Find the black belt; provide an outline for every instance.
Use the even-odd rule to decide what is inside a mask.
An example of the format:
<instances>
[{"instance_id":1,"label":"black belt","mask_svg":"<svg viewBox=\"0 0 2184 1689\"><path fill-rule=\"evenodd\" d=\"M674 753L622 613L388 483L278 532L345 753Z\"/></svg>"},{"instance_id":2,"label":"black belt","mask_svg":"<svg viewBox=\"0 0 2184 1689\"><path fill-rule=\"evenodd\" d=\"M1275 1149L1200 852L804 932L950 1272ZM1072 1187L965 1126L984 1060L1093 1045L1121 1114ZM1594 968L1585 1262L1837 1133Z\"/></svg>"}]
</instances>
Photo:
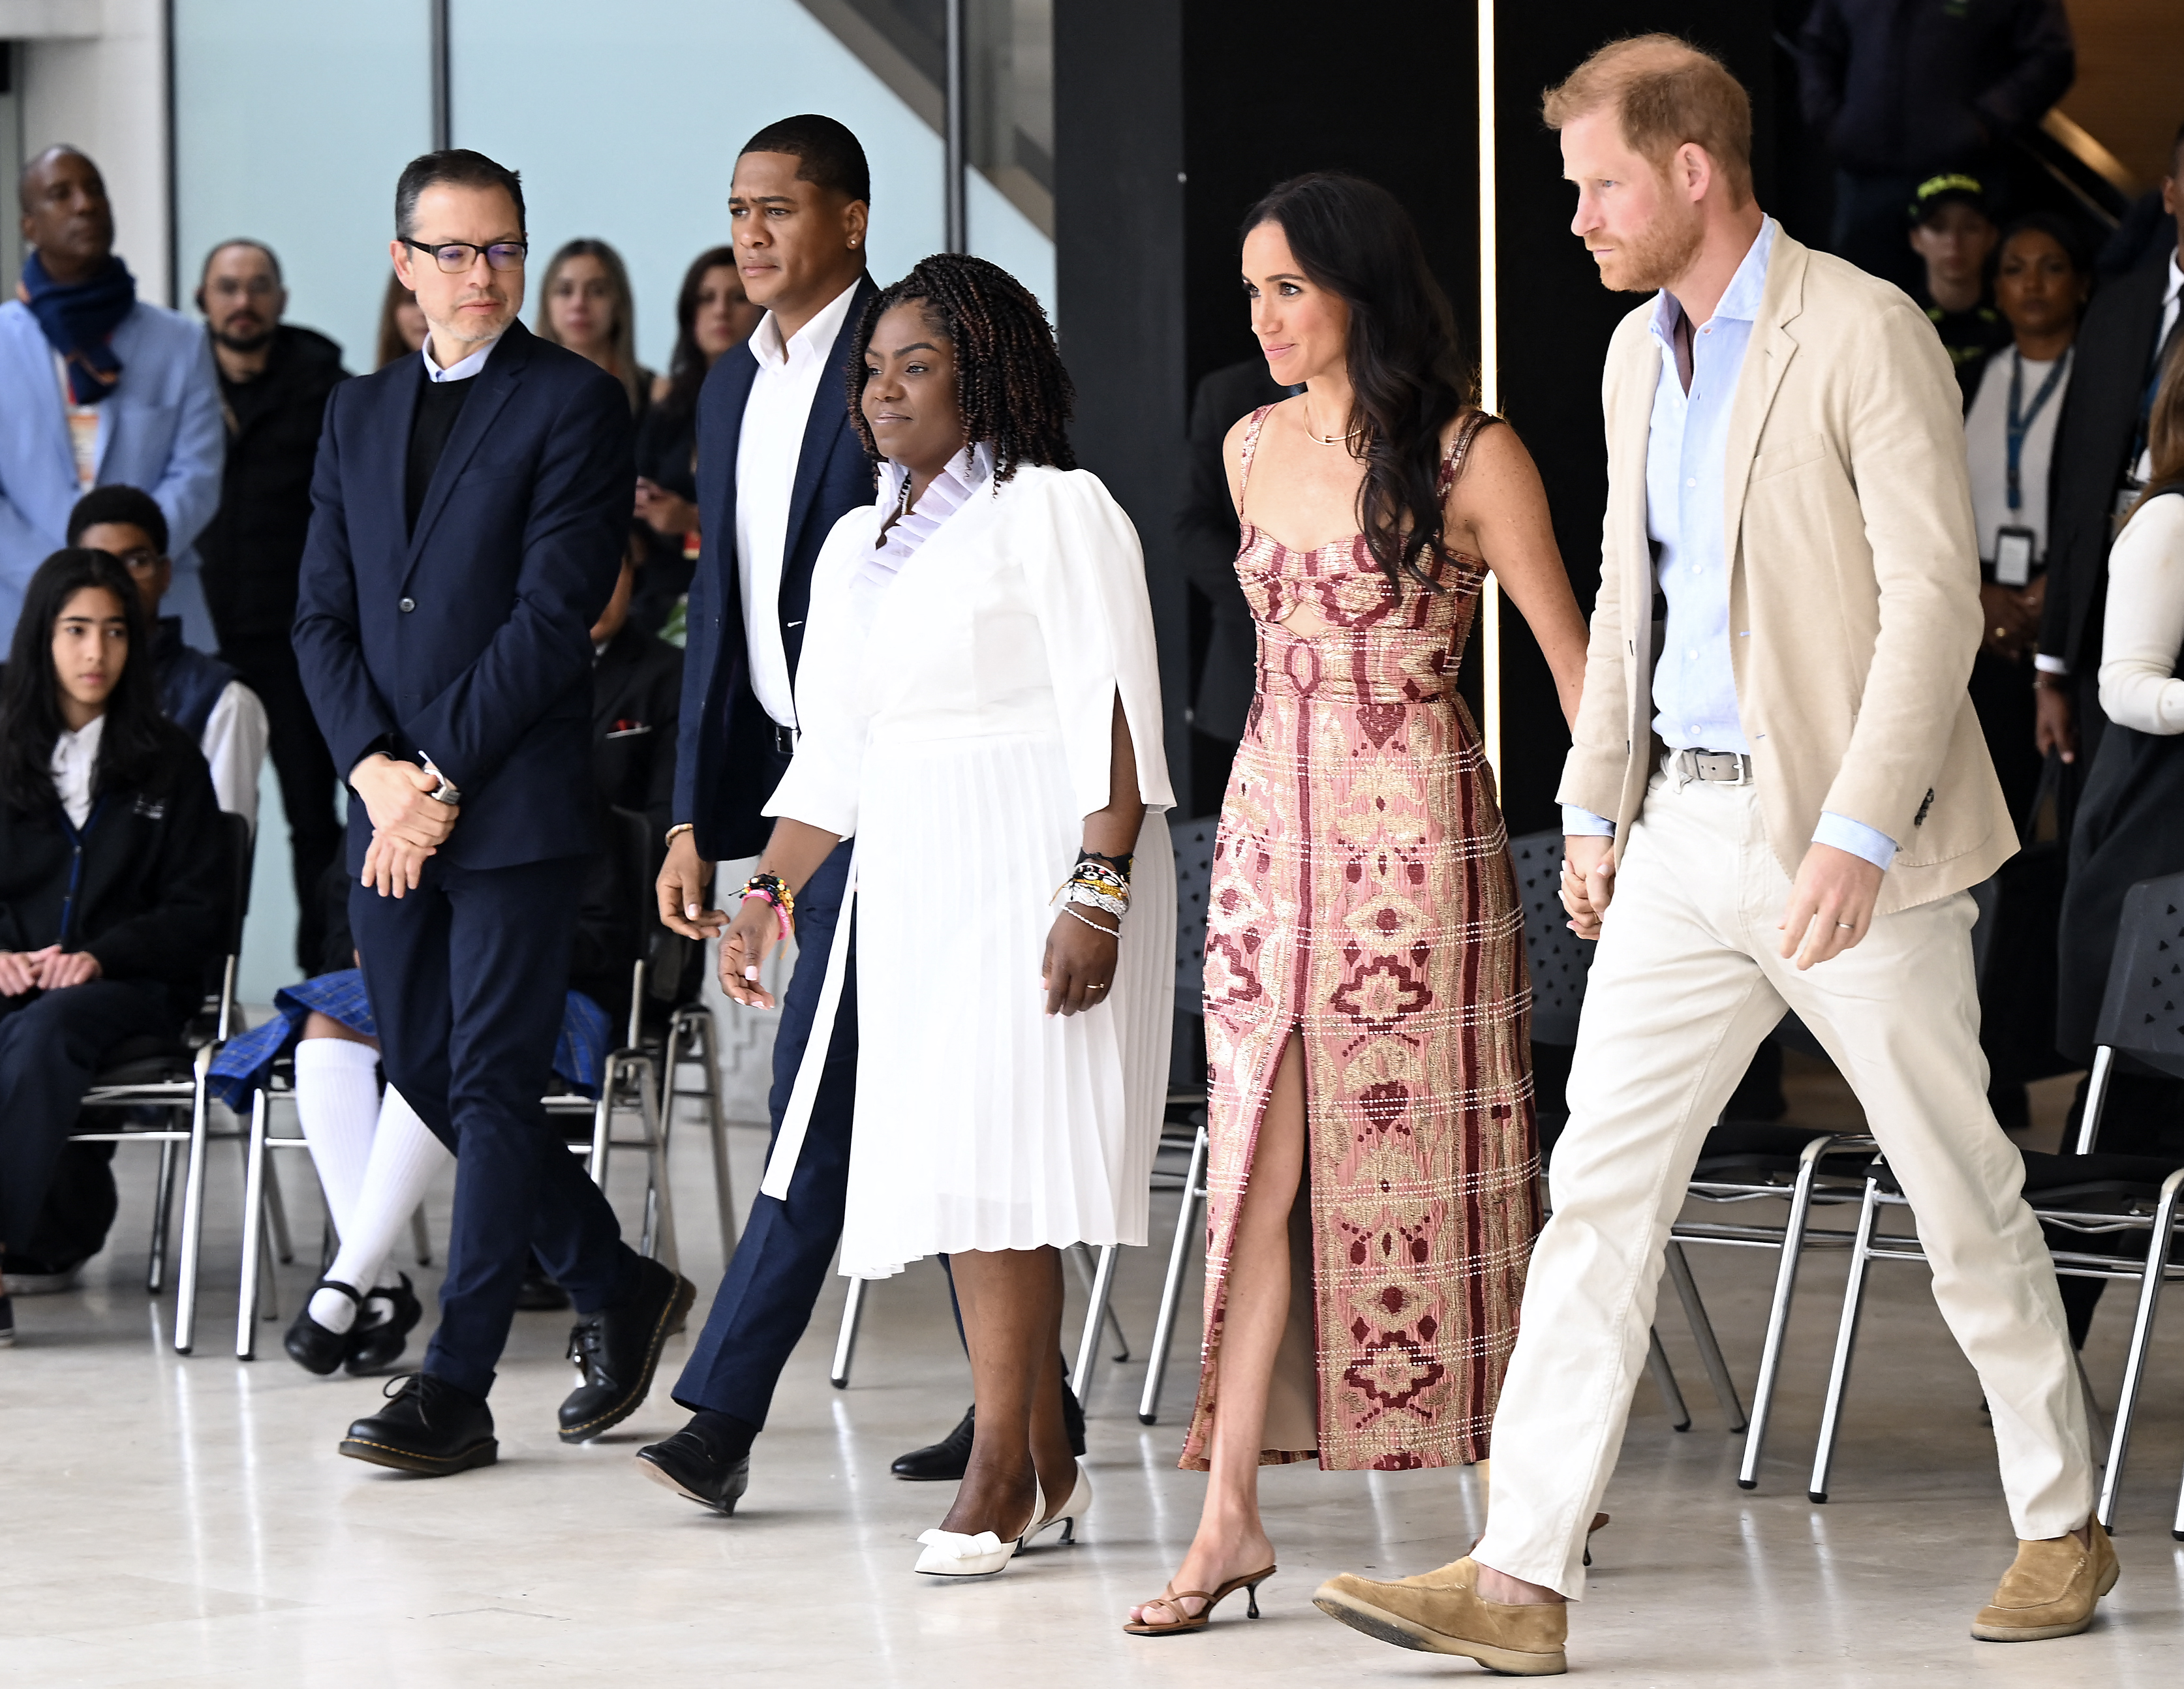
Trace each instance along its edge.
<instances>
[{"instance_id":1,"label":"black belt","mask_svg":"<svg viewBox=\"0 0 2184 1689\"><path fill-rule=\"evenodd\" d=\"M793 758L796 747L796 735L794 730L776 722L770 722L773 749L777 754L785 758Z\"/></svg>"}]
</instances>

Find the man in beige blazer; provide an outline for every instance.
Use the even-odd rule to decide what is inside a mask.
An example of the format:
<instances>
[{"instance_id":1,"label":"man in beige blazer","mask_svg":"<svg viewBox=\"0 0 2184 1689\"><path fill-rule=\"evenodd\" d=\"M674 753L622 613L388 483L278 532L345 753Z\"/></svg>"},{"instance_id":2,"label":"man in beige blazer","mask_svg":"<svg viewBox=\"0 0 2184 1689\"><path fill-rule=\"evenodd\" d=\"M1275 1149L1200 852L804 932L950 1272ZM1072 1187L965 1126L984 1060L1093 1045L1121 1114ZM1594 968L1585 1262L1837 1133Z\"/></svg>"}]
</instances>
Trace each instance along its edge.
<instances>
[{"instance_id":1,"label":"man in beige blazer","mask_svg":"<svg viewBox=\"0 0 2184 1689\"><path fill-rule=\"evenodd\" d=\"M2013 853L2015 837L1965 687L1981 630L1978 570L1955 381L1925 317L1897 289L1791 240L1752 200L1749 100L1718 60L1659 36L1604 47L1546 101L1580 202L1574 223L1610 288L1652 293L1613 337L1602 382L1610 489L1585 686L1561 792L1568 836L1563 898L1579 934L1598 939L1552 1173L1553 1217L1539 1240L1495 1424L1490 1526L1469 1558L1401 1583L1337 1576L1317 1597L1323 1610L1380 1639L1531 1675L1564 1670L1565 1601L1582 1595L1585 1534L1611 1475L1647 1343L1665 1242L1703 1139L1763 1038L1794 1008L1847 1076L1916 1215L1940 1308L1986 1388L2020 1554L1973 1634L2026 1641L2083 1630L2115 1575L2115 1557L2096 1522L2086 1419L2051 1260L2021 1191L2023 1164L1987 1108L1971 958L1972 886ZM1666 598L1665 636L1654 635L1656 586Z\"/></svg>"}]
</instances>

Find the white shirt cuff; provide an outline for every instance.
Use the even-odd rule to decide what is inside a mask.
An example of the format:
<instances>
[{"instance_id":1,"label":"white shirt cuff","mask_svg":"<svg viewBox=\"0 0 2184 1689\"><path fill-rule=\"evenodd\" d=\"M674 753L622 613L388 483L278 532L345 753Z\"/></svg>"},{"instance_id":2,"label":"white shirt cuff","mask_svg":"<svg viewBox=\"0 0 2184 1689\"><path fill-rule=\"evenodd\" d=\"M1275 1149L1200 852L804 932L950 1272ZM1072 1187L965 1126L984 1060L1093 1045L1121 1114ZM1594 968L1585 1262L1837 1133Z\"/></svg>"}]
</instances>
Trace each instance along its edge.
<instances>
[{"instance_id":1,"label":"white shirt cuff","mask_svg":"<svg viewBox=\"0 0 2184 1689\"><path fill-rule=\"evenodd\" d=\"M1812 842L1830 846L1862 858L1886 872L1897 849L1896 842L1878 831L1835 812L1824 812L1815 830Z\"/></svg>"},{"instance_id":2,"label":"white shirt cuff","mask_svg":"<svg viewBox=\"0 0 2184 1689\"><path fill-rule=\"evenodd\" d=\"M1573 836L1601 836L1613 838L1615 835L1615 827L1613 821L1578 807L1566 804L1562 807L1564 835Z\"/></svg>"},{"instance_id":3,"label":"white shirt cuff","mask_svg":"<svg viewBox=\"0 0 2184 1689\"><path fill-rule=\"evenodd\" d=\"M2045 653L2036 653L2033 660L2036 671L2066 676L2070 672L2068 665L2061 658Z\"/></svg>"}]
</instances>

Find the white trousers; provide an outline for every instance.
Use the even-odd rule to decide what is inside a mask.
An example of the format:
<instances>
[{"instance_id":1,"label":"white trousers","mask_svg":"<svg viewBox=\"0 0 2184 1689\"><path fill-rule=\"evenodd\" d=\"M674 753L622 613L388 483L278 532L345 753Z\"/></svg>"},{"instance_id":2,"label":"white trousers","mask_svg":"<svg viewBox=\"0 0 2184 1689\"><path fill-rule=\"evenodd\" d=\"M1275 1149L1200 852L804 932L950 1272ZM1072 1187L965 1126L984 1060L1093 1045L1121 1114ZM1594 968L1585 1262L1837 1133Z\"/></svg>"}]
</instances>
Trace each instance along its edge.
<instances>
[{"instance_id":1,"label":"white trousers","mask_svg":"<svg viewBox=\"0 0 2184 1689\"><path fill-rule=\"evenodd\" d=\"M1552 1213L1530 1264L1519 1335L1494 1420L1490 1525L1474 1557L1485 1565L1580 1598L1586 1531L1613 1470L1648 1342L1666 1243L1703 1142L1757 1048L1788 1007L1798 1013L1848 1080L1914 1214L1940 1310L1986 1392L2010 1513L2020 1539L2054 1537L2086 1522L2094 1498L2086 1423L2052 1261L2022 1192L2023 1163L1989 1110L1969 935L1975 913L1966 892L1876 919L1859 945L1802 974L1778 954L1790 883L1769 847L1755 789L1656 777L1629 841L1589 979L1569 1087L1570 1120L1552 1155Z\"/></svg>"}]
</instances>

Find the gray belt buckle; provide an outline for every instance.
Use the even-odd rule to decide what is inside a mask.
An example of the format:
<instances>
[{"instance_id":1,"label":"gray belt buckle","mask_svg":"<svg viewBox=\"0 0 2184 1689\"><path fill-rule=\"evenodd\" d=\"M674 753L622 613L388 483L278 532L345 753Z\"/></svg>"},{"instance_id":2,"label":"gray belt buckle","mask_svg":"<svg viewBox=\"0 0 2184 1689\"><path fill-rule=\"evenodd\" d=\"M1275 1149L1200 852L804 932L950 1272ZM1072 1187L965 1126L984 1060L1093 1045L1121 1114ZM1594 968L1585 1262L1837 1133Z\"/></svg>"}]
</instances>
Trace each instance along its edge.
<instances>
[{"instance_id":1,"label":"gray belt buckle","mask_svg":"<svg viewBox=\"0 0 2184 1689\"><path fill-rule=\"evenodd\" d=\"M1741 786L1752 784L1752 759L1743 753L1715 752L1686 748L1676 753L1676 769L1680 785L1694 781Z\"/></svg>"}]
</instances>

